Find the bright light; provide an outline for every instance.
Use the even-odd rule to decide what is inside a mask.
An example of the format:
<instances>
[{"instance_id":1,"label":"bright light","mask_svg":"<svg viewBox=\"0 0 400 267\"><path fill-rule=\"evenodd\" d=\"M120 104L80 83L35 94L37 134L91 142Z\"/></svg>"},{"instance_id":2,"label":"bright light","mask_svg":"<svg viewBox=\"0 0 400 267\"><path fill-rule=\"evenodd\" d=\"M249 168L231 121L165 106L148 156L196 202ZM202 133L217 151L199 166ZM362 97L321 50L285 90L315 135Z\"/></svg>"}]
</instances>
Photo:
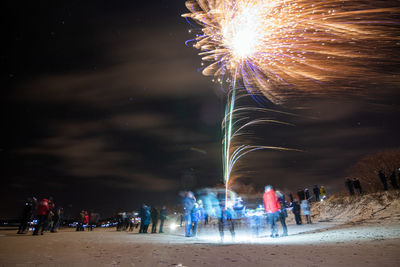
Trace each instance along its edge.
<instances>
[{"instance_id":1,"label":"bright light","mask_svg":"<svg viewBox=\"0 0 400 267\"><path fill-rule=\"evenodd\" d=\"M174 223L172 223L173 224L170 224L169 228L171 229L169 230L175 231L177 229L178 225Z\"/></svg>"},{"instance_id":2,"label":"bright light","mask_svg":"<svg viewBox=\"0 0 400 267\"><path fill-rule=\"evenodd\" d=\"M256 52L259 41L261 35L259 31L262 27L262 17L259 13L260 8L249 6L237 12L231 20L227 20L222 29L223 33L224 42L226 46L230 48L234 57L237 62L245 58L250 57Z\"/></svg>"}]
</instances>

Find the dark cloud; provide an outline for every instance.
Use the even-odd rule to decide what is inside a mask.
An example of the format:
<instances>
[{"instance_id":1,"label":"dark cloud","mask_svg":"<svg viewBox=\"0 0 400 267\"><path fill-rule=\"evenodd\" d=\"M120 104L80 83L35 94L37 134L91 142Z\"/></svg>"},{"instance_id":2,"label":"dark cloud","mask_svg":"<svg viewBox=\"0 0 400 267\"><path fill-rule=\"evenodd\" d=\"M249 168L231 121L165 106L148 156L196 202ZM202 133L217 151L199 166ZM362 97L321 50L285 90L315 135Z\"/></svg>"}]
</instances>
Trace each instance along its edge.
<instances>
[{"instance_id":1,"label":"dark cloud","mask_svg":"<svg viewBox=\"0 0 400 267\"><path fill-rule=\"evenodd\" d=\"M58 10L51 5L49 13L32 5L36 20L28 12L14 13L10 21L16 23L10 28L8 49L3 51L2 58L8 67L1 102L3 111L0 153L3 166L1 173L5 183L0 190L2 216L17 216L21 200L31 195L40 197L53 195L60 205L71 207L70 213L83 208L96 209L109 216L119 210L136 208L143 201L156 205L167 203L177 204L179 190L213 186L222 180L221 139L221 122L224 110L224 95L220 88L198 72L200 60L195 49L183 45L188 36L186 22L178 16L184 11L183 3L169 3L161 1L156 11L153 3L135 3L131 1L116 5L97 1L94 5L62 2L65 9ZM270 112L247 114L250 119L264 117L291 123L296 126L270 125L257 125L248 129L248 134L237 139L238 143L277 146L299 149L304 152L262 150L245 155L235 166L232 177L238 190L252 194L268 183L288 191L315 184L325 184L330 191L340 190L346 169L361 156L372 151L399 146L398 132L399 98L395 98L394 89L382 86L382 96L370 102L355 98L315 99L302 98L284 106L265 105L269 108L292 112L293 116ZM258 107L256 102L248 99L242 105Z\"/></svg>"}]
</instances>

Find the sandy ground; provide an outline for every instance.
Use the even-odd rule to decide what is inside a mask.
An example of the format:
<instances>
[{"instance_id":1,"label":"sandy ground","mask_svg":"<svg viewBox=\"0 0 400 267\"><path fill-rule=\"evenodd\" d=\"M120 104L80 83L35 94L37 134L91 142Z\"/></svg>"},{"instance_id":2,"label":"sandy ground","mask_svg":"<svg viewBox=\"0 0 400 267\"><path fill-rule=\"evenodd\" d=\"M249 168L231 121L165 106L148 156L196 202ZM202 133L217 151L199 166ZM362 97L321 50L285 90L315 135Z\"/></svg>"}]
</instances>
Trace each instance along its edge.
<instances>
[{"instance_id":1,"label":"sandy ground","mask_svg":"<svg viewBox=\"0 0 400 267\"><path fill-rule=\"evenodd\" d=\"M46 233L42 236L18 235L14 231L6 230L0 230L0 266L156 266L309 266L400 266L400 222L391 224L376 224L340 225L329 223L314 223L310 225L289 225L289 236L275 239L268 238L265 231L260 238L249 238L249 234L239 230L233 243L227 230L224 242L220 242L218 232L213 229L202 229L198 238L184 238L183 229L179 227L176 231L164 234L141 234L126 232L117 232L113 229L97 229L92 232L76 232L71 229L62 230L57 233Z\"/></svg>"}]
</instances>

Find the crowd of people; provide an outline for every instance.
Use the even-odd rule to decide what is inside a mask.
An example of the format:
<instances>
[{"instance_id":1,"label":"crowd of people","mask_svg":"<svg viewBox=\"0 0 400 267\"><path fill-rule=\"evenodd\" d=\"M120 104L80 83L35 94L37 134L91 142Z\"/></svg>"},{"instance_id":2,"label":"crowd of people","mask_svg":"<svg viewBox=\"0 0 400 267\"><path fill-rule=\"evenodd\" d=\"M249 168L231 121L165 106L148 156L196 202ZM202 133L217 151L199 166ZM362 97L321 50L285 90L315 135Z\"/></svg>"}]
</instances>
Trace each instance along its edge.
<instances>
[{"instance_id":1,"label":"crowd of people","mask_svg":"<svg viewBox=\"0 0 400 267\"><path fill-rule=\"evenodd\" d=\"M221 241L224 239L224 230L229 229L232 239L235 239L235 226L245 224L250 228L254 236L258 237L261 230L266 222L271 230L270 237L274 238L288 235L288 228L286 222L288 215L288 211L292 211L297 225L302 225L302 216L309 225L311 222L310 200L319 201L326 198L326 191L324 186L318 187L316 184L313 189L314 195L310 196L309 189L299 190L297 195L298 199L294 199L293 194L289 194L290 201L286 201L285 195L268 184L265 188L263 196L263 203L254 209L250 209L244 206L240 197L232 200L228 201L225 194L220 192L215 194L208 192L206 197L199 195L198 201L193 193L189 191L185 193L183 200L183 205L184 213L180 222L185 221L185 228L184 232L186 237L195 237L198 233L198 226L203 220L205 227L210 219L216 218ZM278 234L278 225L280 224L282 228L282 233Z\"/></svg>"},{"instance_id":2,"label":"crowd of people","mask_svg":"<svg viewBox=\"0 0 400 267\"><path fill-rule=\"evenodd\" d=\"M33 235L39 235L39 231L42 236L45 231L49 231L55 233L59 227L63 213L63 209L56 206L53 198L51 197L38 200L34 197L26 199L22 213L19 228L17 234L25 234L29 228L32 221L36 221L34 228Z\"/></svg>"},{"instance_id":3,"label":"crowd of people","mask_svg":"<svg viewBox=\"0 0 400 267\"><path fill-rule=\"evenodd\" d=\"M389 182L391 188L396 190L400 189L400 167L397 171L397 176L395 170L391 171L389 176L388 174L388 177L383 170L379 170L377 173L377 177L380 181L382 184L382 188L380 189L386 190L384 191L389 190ZM349 179L351 178L346 178L345 181L345 186L350 196L353 196L357 194L359 196L363 194L363 192L360 180L357 178Z\"/></svg>"},{"instance_id":4,"label":"crowd of people","mask_svg":"<svg viewBox=\"0 0 400 267\"><path fill-rule=\"evenodd\" d=\"M140 217L140 226L139 233L143 234L147 234L150 223L152 224L151 233L157 233L157 229L158 221L160 221L158 232L159 233L164 233L163 229L164 225L164 223L167 217L167 213L166 206L163 206L160 210L160 211L155 207L151 207L143 203L141 207L139 215Z\"/></svg>"}]
</instances>

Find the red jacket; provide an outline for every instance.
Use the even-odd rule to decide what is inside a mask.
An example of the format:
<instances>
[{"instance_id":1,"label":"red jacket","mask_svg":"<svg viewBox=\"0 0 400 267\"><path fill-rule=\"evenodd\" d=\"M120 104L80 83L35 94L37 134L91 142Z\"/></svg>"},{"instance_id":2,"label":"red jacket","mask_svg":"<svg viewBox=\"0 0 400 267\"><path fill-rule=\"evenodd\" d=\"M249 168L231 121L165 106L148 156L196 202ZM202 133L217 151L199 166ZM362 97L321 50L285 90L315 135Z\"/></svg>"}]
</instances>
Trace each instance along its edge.
<instances>
[{"instance_id":1,"label":"red jacket","mask_svg":"<svg viewBox=\"0 0 400 267\"><path fill-rule=\"evenodd\" d=\"M46 215L49 210L48 200L46 199L42 199L39 204L36 211L36 215Z\"/></svg>"},{"instance_id":2,"label":"red jacket","mask_svg":"<svg viewBox=\"0 0 400 267\"><path fill-rule=\"evenodd\" d=\"M83 224L88 224L89 222L89 217L87 213L85 213L84 218Z\"/></svg>"},{"instance_id":3,"label":"red jacket","mask_svg":"<svg viewBox=\"0 0 400 267\"><path fill-rule=\"evenodd\" d=\"M264 193L263 198L264 207L266 212L268 213L272 213L276 212L280 210L280 205L273 189L270 190Z\"/></svg>"}]
</instances>

